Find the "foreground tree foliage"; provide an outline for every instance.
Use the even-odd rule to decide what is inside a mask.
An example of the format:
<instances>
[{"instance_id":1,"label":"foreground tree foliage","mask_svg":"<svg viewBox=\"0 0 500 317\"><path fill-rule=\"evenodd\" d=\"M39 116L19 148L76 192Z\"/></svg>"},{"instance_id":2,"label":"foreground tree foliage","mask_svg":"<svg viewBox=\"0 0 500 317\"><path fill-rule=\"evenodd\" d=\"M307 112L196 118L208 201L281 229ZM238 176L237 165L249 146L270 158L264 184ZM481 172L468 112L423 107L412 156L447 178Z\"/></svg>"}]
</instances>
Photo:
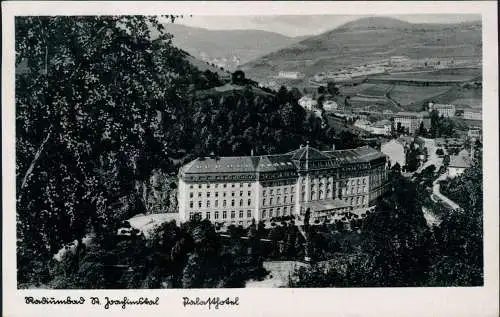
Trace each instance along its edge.
<instances>
[{"instance_id":1,"label":"foreground tree foliage","mask_svg":"<svg viewBox=\"0 0 500 317\"><path fill-rule=\"evenodd\" d=\"M483 240L482 211L482 166L479 158L475 165L464 173L456 182L465 182L473 187L459 187L462 196L466 196L469 202L463 204L464 210L441 212L441 224L428 228L421 209L421 204L416 185L403 178L397 173L393 174L392 190L379 201L376 212L369 214L362 222L359 234L351 233L355 238L349 247L327 247L328 250L339 250L326 261L318 261L310 267L298 269L290 279L289 285L293 287L366 287L387 286L391 287L410 286L483 286Z\"/></svg>"},{"instance_id":2,"label":"foreground tree foliage","mask_svg":"<svg viewBox=\"0 0 500 317\"><path fill-rule=\"evenodd\" d=\"M149 36L150 28L162 28L155 18L139 17L102 17L24 17L16 19L16 63L27 62L26 70L16 75L16 148L17 198L19 282L28 282L33 258L45 263L64 243L77 240L77 248L82 246L81 240L86 233L114 229L118 221L144 209L134 191L135 181L147 177L152 160L169 164L164 151L158 151L158 145L163 143L166 137L161 127L169 124L173 117L181 115L188 83L196 73L182 58L183 53L171 46L168 34L151 41Z\"/></svg>"},{"instance_id":3,"label":"foreground tree foliage","mask_svg":"<svg viewBox=\"0 0 500 317\"><path fill-rule=\"evenodd\" d=\"M52 261L50 266L53 279L46 285L52 288L91 289L97 288L113 289L136 288L202 288L225 287L244 287L246 279L259 278L266 274L261 262L253 260L245 254L242 246L236 250L228 250L215 232L213 225L207 220L202 221L195 219L179 227L173 222L166 223L154 230L151 237L146 238L141 234L136 234L121 236L114 235L97 237L90 242L87 247L81 248L76 252L67 252L61 261Z\"/></svg>"},{"instance_id":4,"label":"foreground tree foliage","mask_svg":"<svg viewBox=\"0 0 500 317\"><path fill-rule=\"evenodd\" d=\"M216 153L230 155L249 154L250 145L256 145L256 151L286 151L296 147L311 136L311 129L302 124L304 114L288 92L263 98L254 95L250 86L244 94L216 101L208 112L206 100L199 102L196 94L198 90L209 89L222 84L218 76L208 71L202 73L186 61L186 53L172 46L170 35L163 32L163 27L155 17L133 16L62 17L20 17L16 19L16 162L18 265L18 280L21 285L45 285L51 277L47 264L63 245L75 242L77 255L85 245L83 239L89 237L97 240L114 235L122 221L148 210L146 185L155 173L174 174L180 165L198 155L208 155L212 150L219 149Z\"/></svg>"}]
</instances>

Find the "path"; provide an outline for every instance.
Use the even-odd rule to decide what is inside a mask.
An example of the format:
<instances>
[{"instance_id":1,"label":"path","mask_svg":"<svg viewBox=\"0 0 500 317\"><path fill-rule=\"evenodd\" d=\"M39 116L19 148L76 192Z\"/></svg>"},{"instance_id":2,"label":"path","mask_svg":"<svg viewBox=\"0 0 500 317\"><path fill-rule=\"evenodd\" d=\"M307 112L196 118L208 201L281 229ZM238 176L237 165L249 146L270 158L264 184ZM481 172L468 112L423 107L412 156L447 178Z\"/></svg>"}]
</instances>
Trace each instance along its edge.
<instances>
[{"instance_id":1,"label":"path","mask_svg":"<svg viewBox=\"0 0 500 317\"><path fill-rule=\"evenodd\" d=\"M443 163L443 159L436 154L436 151L439 147L435 143L434 139L421 138L424 142L427 149L428 156L428 160L424 164L418 168L416 172L420 173L422 170L431 165L434 165L436 168L438 172ZM446 172L438 177L433 183L433 198L431 195L431 199L436 202L442 202L450 207L451 209L456 210L460 208L460 206L447 197L443 195L440 191L440 186L439 182L447 178ZM430 217L428 212L426 216ZM426 215L425 211L423 215Z\"/></svg>"},{"instance_id":2,"label":"path","mask_svg":"<svg viewBox=\"0 0 500 317\"><path fill-rule=\"evenodd\" d=\"M436 151L439 147L435 145L435 140L433 139L421 138L424 142L427 149L428 156L427 161L418 168L416 172L419 173L428 166L433 165L436 167L436 171L438 171L441 166L443 162L443 159L439 157L436 153Z\"/></svg>"},{"instance_id":3,"label":"path","mask_svg":"<svg viewBox=\"0 0 500 317\"><path fill-rule=\"evenodd\" d=\"M422 211L425 219L427 223L428 227L438 226L441 222L441 221L436 215L426 208L427 207L422 206Z\"/></svg>"},{"instance_id":4,"label":"path","mask_svg":"<svg viewBox=\"0 0 500 317\"><path fill-rule=\"evenodd\" d=\"M460 206L456 203L447 197L443 195L440 191L440 186L439 182L447 178L447 174L445 173L444 173L434 181L433 186L433 195L438 198L438 201L444 203L449 206L452 210L456 210L460 209Z\"/></svg>"}]
</instances>

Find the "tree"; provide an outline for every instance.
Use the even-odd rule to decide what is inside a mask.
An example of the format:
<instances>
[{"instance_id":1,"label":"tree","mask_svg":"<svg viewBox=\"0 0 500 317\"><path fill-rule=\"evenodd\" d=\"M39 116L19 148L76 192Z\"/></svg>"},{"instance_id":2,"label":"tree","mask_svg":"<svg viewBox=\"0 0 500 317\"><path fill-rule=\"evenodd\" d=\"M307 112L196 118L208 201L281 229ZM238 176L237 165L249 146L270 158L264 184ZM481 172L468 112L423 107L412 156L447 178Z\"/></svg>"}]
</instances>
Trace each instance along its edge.
<instances>
[{"instance_id":1,"label":"tree","mask_svg":"<svg viewBox=\"0 0 500 317\"><path fill-rule=\"evenodd\" d=\"M339 94L339 90L335 83L336 82L330 81L327 84L327 90L330 95L335 96Z\"/></svg>"},{"instance_id":2,"label":"tree","mask_svg":"<svg viewBox=\"0 0 500 317\"><path fill-rule=\"evenodd\" d=\"M323 105L325 100L325 96L324 95L320 95L317 100L317 108L321 109L322 110L324 109Z\"/></svg>"},{"instance_id":3,"label":"tree","mask_svg":"<svg viewBox=\"0 0 500 317\"><path fill-rule=\"evenodd\" d=\"M326 88L323 86L319 86L317 90L318 94L325 94L326 92Z\"/></svg>"},{"instance_id":4,"label":"tree","mask_svg":"<svg viewBox=\"0 0 500 317\"><path fill-rule=\"evenodd\" d=\"M401 171L401 167L399 163L397 161L392 168L392 170L396 172L396 173L400 173Z\"/></svg>"},{"instance_id":5,"label":"tree","mask_svg":"<svg viewBox=\"0 0 500 317\"><path fill-rule=\"evenodd\" d=\"M16 19L16 64L28 62L26 71L16 73L16 146L17 210L19 249L37 248L45 261L65 243L77 239L81 247L81 239L90 231L114 230L123 218L142 208L135 192L135 182L146 178L149 162L157 160L162 154L154 149L155 142L167 143L161 127L169 121L165 113L179 116L184 110L177 105L185 105L189 81L195 72L184 59L184 53L171 46L171 36L163 32L163 26L153 17L124 16L58 17L20 17ZM151 35L152 28L161 34L155 40ZM27 274L25 267L19 267L19 276Z\"/></svg>"},{"instance_id":6,"label":"tree","mask_svg":"<svg viewBox=\"0 0 500 317\"><path fill-rule=\"evenodd\" d=\"M413 142L408 150L407 149L406 156L406 167L407 171L413 172L414 171L418 168L419 164L419 162L418 157L419 153L417 149L416 150Z\"/></svg>"},{"instance_id":7,"label":"tree","mask_svg":"<svg viewBox=\"0 0 500 317\"><path fill-rule=\"evenodd\" d=\"M449 164L451 160L450 161L450 157L449 155L445 155L443 159L443 165L446 167L448 167Z\"/></svg>"},{"instance_id":8,"label":"tree","mask_svg":"<svg viewBox=\"0 0 500 317\"><path fill-rule=\"evenodd\" d=\"M438 148L436 151L436 155L441 156L445 155L444 154L444 152L442 148Z\"/></svg>"},{"instance_id":9,"label":"tree","mask_svg":"<svg viewBox=\"0 0 500 317\"><path fill-rule=\"evenodd\" d=\"M241 70L236 70L232 75L232 83L238 85L244 85L245 83L245 73Z\"/></svg>"},{"instance_id":10,"label":"tree","mask_svg":"<svg viewBox=\"0 0 500 317\"><path fill-rule=\"evenodd\" d=\"M426 136L427 132L424 126L424 124L425 123L421 122L418 130L417 135L422 136Z\"/></svg>"},{"instance_id":11,"label":"tree","mask_svg":"<svg viewBox=\"0 0 500 317\"><path fill-rule=\"evenodd\" d=\"M293 99L298 101L303 95L297 87L293 87L290 91L290 95L291 95Z\"/></svg>"},{"instance_id":12,"label":"tree","mask_svg":"<svg viewBox=\"0 0 500 317\"><path fill-rule=\"evenodd\" d=\"M350 96L346 96L344 100L345 107L351 107Z\"/></svg>"},{"instance_id":13,"label":"tree","mask_svg":"<svg viewBox=\"0 0 500 317\"><path fill-rule=\"evenodd\" d=\"M401 124L401 122L398 122L396 128L396 130L397 134L401 134L404 133L404 128Z\"/></svg>"}]
</instances>

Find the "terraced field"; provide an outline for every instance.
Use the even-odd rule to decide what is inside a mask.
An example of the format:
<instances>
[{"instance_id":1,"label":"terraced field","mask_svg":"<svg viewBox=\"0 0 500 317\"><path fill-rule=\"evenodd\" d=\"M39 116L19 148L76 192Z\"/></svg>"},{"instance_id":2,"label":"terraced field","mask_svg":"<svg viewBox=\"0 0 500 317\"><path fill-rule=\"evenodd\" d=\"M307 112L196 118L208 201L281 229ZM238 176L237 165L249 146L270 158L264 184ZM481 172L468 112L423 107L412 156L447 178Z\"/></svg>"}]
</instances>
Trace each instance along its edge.
<instances>
[{"instance_id":1,"label":"terraced field","mask_svg":"<svg viewBox=\"0 0 500 317\"><path fill-rule=\"evenodd\" d=\"M375 85L365 89L357 94L358 96L363 97L384 98L387 92L391 89L392 85L390 84L378 84L376 85Z\"/></svg>"},{"instance_id":2,"label":"terraced field","mask_svg":"<svg viewBox=\"0 0 500 317\"><path fill-rule=\"evenodd\" d=\"M384 75L372 76L368 79L373 80L382 80L391 82L404 81L412 81L445 82L464 82L468 81L473 80L481 76L481 70L474 68L457 68L453 69L445 69L433 71L411 72L395 73Z\"/></svg>"},{"instance_id":3,"label":"terraced field","mask_svg":"<svg viewBox=\"0 0 500 317\"><path fill-rule=\"evenodd\" d=\"M363 83L355 86L344 86L340 88L340 91L342 95L351 96L353 96L359 93L364 90L368 89L375 86L376 84Z\"/></svg>"},{"instance_id":4,"label":"terraced field","mask_svg":"<svg viewBox=\"0 0 500 317\"><path fill-rule=\"evenodd\" d=\"M480 98L460 98L452 101L451 104L453 104L459 106L464 106L474 108L482 108L482 99Z\"/></svg>"},{"instance_id":5,"label":"terraced field","mask_svg":"<svg viewBox=\"0 0 500 317\"><path fill-rule=\"evenodd\" d=\"M449 91L452 88L448 86L431 86L427 87L421 86L417 86L395 85L393 89L390 92L390 98L398 103L404 107L417 104L419 106L424 102L432 98L443 94ZM413 109L407 109L410 110L415 110Z\"/></svg>"}]
</instances>

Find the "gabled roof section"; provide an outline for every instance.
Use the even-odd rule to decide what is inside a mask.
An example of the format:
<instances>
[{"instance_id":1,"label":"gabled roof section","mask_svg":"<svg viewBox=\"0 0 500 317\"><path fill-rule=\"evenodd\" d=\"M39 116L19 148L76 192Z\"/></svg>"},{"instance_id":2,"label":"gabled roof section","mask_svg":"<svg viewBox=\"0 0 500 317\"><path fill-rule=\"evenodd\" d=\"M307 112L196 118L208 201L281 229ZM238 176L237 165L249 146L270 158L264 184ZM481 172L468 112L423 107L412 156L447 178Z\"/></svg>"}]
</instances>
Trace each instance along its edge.
<instances>
[{"instance_id":1,"label":"gabled roof section","mask_svg":"<svg viewBox=\"0 0 500 317\"><path fill-rule=\"evenodd\" d=\"M292 154L280 154L278 155L268 155L260 157L259 164L256 171L263 172L275 171L290 170L297 170L291 159Z\"/></svg>"},{"instance_id":2,"label":"gabled roof section","mask_svg":"<svg viewBox=\"0 0 500 317\"><path fill-rule=\"evenodd\" d=\"M189 163L183 167L183 173L188 174L211 173L223 172L224 173L251 173L255 172L258 164L258 157L244 156L238 157L223 157L215 158L209 157L199 158Z\"/></svg>"},{"instance_id":3,"label":"gabled roof section","mask_svg":"<svg viewBox=\"0 0 500 317\"><path fill-rule=\"evenodd\" d=\"M300 161L304 161L307 159L311 161L316 160L329 160L330 158L329 156L324 154L324 152L322 152L314 148L307 146L288 153L292 155L291 159L294 160Z\"/></svg>"}]
</instances>

